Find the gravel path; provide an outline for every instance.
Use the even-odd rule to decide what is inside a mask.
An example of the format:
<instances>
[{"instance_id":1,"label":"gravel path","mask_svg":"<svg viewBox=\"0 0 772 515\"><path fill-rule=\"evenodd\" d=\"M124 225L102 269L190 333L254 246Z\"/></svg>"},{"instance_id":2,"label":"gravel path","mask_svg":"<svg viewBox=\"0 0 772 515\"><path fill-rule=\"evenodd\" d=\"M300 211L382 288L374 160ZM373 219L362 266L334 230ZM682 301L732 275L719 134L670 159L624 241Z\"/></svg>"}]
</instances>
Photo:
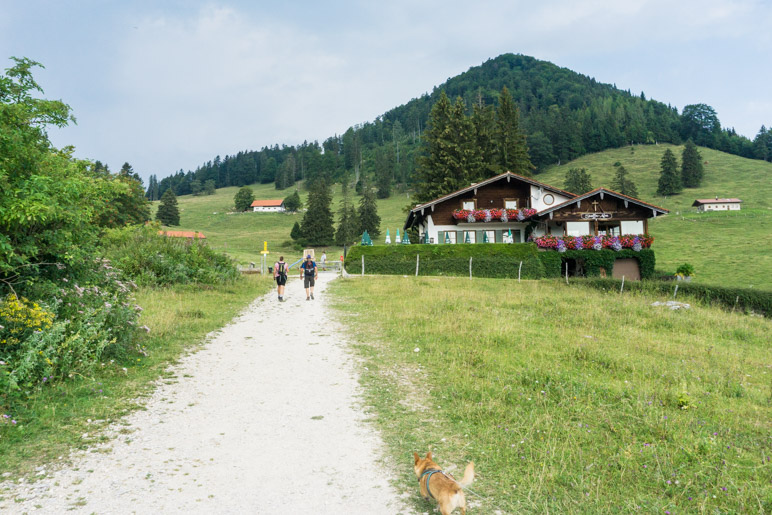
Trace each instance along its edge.
<instances>
[{"instance_id":1,"label":"gravel path","mask_svg":"<svg viewBox=\"0 0 772 515\"><path fill-rule=\"evenodd\" d=\"M338 326L331 319L324 290L333 275L321 274L316 289L316 300L307 302L299 280L289 280L287 301L279 304L274 293L257 300L204 346L174 367L178 383L160 384L143 411L137 411L113 428L114 439L107 445L112 451L78 453L66 468L43 470L37 482L1 484L0 512L72 513L247 513L276 514L315 513L390 514L407 512L400 497L387 480L394 475L379 462L381 443L377 434L364 422L357 391L356 372Z\"/></svg>"}]
</instances>

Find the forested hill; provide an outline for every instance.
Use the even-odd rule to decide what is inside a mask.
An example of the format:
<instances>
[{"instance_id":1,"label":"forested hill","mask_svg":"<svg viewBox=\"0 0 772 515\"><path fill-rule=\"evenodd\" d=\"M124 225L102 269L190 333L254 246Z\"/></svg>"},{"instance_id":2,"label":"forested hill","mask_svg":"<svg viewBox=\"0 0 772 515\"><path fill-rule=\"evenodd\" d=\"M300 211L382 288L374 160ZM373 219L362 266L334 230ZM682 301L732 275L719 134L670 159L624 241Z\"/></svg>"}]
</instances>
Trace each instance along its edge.
<instances>
[{"instance_id":1,"label":"forested hill","mask_svg":"<svg viewBox=\"0 0 772 515\"><path fill-rule=\"evenodd\" d=\"M387 112L373 121L351 127L341 135L331 136L322 143L312 142L297 146L276 145L215 158L192 171L181 171L160 181L151 175L147 196L155 201L169 187L179 194L201 193L208 188L274 182L278 190L292 187L296 181L322 175L338 183L348 172L355 181L361 177L378 186L379 197L389 196L392 188L410 188L415 182L416 157L421 151L422 135L426 128L430 111L443 90L451 99L462 97L470 113L475 105L496 106L502 87L506 86L520 111L520 127L526 135L530 157L537 173L550 164L569 161L585 154L630 144L665 142L678 144L690 138L698 145L750 158L772 160L772 131L763 126L753 141L721 126L715 111L705 104L688 105L679 115L677 109L658 101L646 99L644 93L635 94L545 61L522 55L505 54L472 68L434 88L432 94L425 94Z\"/></svg>"}]
</instances>

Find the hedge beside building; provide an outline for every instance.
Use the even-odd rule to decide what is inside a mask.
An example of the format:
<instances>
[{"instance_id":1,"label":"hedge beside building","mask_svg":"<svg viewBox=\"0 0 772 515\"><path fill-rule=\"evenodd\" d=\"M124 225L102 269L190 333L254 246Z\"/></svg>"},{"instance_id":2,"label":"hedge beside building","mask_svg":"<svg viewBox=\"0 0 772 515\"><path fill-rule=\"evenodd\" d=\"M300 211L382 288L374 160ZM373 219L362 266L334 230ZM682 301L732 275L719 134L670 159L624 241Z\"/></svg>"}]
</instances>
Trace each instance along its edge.
<instances>
[{"instance_id":1,"label":"hedge beside building","mask_svg":"<svg viewBox=\"0 0 772 515\"><path fill-rule=\"evenodd\" d=\"M545 276L544 266L534 243L502 245L498 244L465 244L443 245L421 244L382 246L355 246L348 253L344 265L347 272L351 274L361 274L361 257L365 255L365 274L415 275L416 255L419 255L419 275L469 276L469 261L472 257L472 273L474 277L501 278L517 278L519 265L522 260L521 279L539 279Z\"/></svg>"},{"instance_id":2,"label":"hedge beside building","mask_svg":"<svg viewBox=\"0 0 772 515\"><path fill-rule=\"evenodd\" d=\"M607 249L597 250L587 249L583 250L568 250L564 252L548 251L539 252L538 256L544 265L546 277L552 278L561 276L563 272L563 260L568 259L581 260L584 264L584 270L587 277L600 277L602 267L610 277L616 259L627 258L633 258L638 259L641 279L649 279L654 277L655 257L653 250L649 249L643 249L638 252L628 249L617 251Z\"/></svg>"},{"instance_id":3,"label":"hedge beside building","mask_svg":"<svg viewBox=\"0 0 772 515\"><path fill-rule=\"evenodd\" d=\"M682 281L678 282L652 280L648 281L630 281L625 283L624 292L639 292L662 295L672 298L676 285L678 286L677 296L676 300L693 299L709 304L716 305L733 310L758 313L768 317L772 317L772 292L768 291L744 288L732 288L710 285L696 284ZM621 287L621 280L606 278L578 278L571 281L570 285L581 285L607 291L619 292Z\"/></svg>"}]
</instances>

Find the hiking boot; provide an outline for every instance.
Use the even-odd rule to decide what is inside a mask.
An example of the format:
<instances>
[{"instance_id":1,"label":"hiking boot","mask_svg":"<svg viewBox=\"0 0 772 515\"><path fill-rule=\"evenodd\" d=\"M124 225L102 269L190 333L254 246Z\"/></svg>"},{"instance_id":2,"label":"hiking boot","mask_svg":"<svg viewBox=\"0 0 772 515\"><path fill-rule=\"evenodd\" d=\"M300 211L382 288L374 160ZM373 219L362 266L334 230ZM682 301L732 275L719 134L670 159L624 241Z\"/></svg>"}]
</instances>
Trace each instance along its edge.
<instances>
[{"instance_id":1,"label":"hiking boot","mask_svg":"<svg viewBox=\"0 0 772 515\"><path fill-rule=\"evenodd\" d=\"M307 297L306 300L309 301L310 299L310 297Z\"/></svg>"},{"instance_id":2,"label":"hiking boot","mask_svg":"<svg viewBox=\"0 0 772 515\"><path fill-rule=\"evenodd\" d=\"M310 293L310 298L313 299L314 299L314 297L313 292L311 295Z\"/></svg>"}]
</instances>

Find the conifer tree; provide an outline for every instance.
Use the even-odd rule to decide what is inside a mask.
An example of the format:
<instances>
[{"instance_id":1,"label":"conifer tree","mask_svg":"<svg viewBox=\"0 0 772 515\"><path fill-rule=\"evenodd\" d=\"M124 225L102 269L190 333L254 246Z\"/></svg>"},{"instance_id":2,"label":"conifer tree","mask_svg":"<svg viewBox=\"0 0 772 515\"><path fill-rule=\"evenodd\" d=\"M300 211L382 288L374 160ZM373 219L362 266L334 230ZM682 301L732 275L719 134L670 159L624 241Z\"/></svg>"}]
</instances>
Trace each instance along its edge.
<instances>
[{"instance_id":1,"label":"conifer tree","mask_svg":"<svg viewBox=\"0 0 772 515\"><path fill-rule=\"evenodd\" d=\"M341 202L340 216L337 230L335 236L335 243L340 246L347 245L356 242L359 236L358 232L359 224L358 218L356 210L351 202L350 196L346 185L344 182L343 194L343 198Z\"/></svg>"},{"instance_id":2,"label":"conifer tree","mask_svg":"<svg viewBox=\"0 0 772 515\"><path fill-rule=\"evenodd\" d=\"M499 164L502 171L509 171L525 176L531 176L534 167L530 160L525 135L520 131L519 120L519 110L513 101L507 88L503 87L500 94L496 120L496 129L495 138L497 146Z\"/></svg>"},{"instance_id":3,"label":"conifer tree","mask_svg":"<svg viewBox=\"0 0 772 515\"><path fill-rule=\"evenodd\" d=\"M683 186L687 188L692 188L699 187L703 176L704 171L701 154L691 139L686 142L682 155L682 162L681 171Z\"/></svg>"},{"instance_id":4,"label":"conifer tree","mask_svg":"<svg viewBox=\"0 0 772 515\"><path fill-rule=\"evenodd\" d=\"M576 168L571 168L566 174L564 185L564 189L576 194L582 194L592 190L593 188L591 182L591 176L585 168L578 169Z\"/></svg>"},{"instance_id":5,"label":"conifer tree","mask_svg":"<svg viewBox=\"0 0 772 515\"><path fill-rule=\"evenodd\" d=\"M611 189L628 196L638 198L638 193L637 188L631 179L629 178L628 173L624 166L620 164L616 168L615 176L611 184Z\"/></svg>"},{"instance_id":6,"label":"conifer tree","mask_svg":"<svg viewBox=\"0 0 772 515\"><path fill-rule=\"evenodd\" d=\"M361 235L366 229L372 238L377 238L380 233L380 224L381 220L377 212L377 206L375 194L370 186L365 183L363 187L363 195L360 201L357 213L359 220L359 232Z\"/></svg>"},{"instance_id":7,"label":"conifer tree","mask_svg":"<svg viewBox=\"0 0 772 515\"><path fill-rule=\"evenodd\" d=\"M683 188L682 181L678 168L677 160L670 149L666 149L661 160L661 172L658 184L657 194L663 196L676 194L681 192Z\"/></svg>"},{"instance_id":8,"label":"conifer tree","mask_svg":"<svg viewBox=\"0 0 772 515\"><path fill-rule=\"evenodd\" d=\"M474 139L474 129L470 120L466 117L463 100L459 98L452 106L444 90L432 108L430 115L430 126L423 136L425 154L418 161L416 199L420 202L427 201L462 188L469 185L470 179L469 171L479 169L476 163L478 156Z\"/></svg>"},{"instance_id":9,"label":"conifer tree","mask_svg":"<svg viewBox=\"0 0 772 515\"><path fill-rule=\"evenodd\" d=\"M498 174L503 171L498 159L497 143L495 138L497 127L494 110L492 106L488 105L482 105L481 101L474 105L471 120L474 129L475 143L479 156L477 161L480 165L479 169L471 173L473 180L483 180Z\"/></svg>"},{"instance_id":10,"label":"conifer tree","mask_svg":"<svg viewBox=\"0 0 772 515\"><path fill-rule=\"evenodd\" d=\"M301 239L302 235L300 225L298 221L295 221L290 234L291 239L298 241Z\"/></svg>"},{"instance_id":11,"label":"conifer tree","mask_svg":"<svg viewBox=\"0 0 772 515\"><path fill-rule=\"evenodd\" d=\"M308 245L332 245L334 241L333 215L331 209L331 195L326 181L322 179L318 179L311 185L308 198L308 207L301 224L301 237Z\"/></svg>"},{"instance_id":12,"label":"conifer tree","mask_svg":"<svg viewBox=\"0 0 772 515\"><path fill-rule=\"evenodd\" d=\"M159 207L156 216L156 220L160 221L163 225L172 226L176 226L180 224L180 218L176 195L171 188L168 188L161 197Z\"/></svg>"}]
</instances>

